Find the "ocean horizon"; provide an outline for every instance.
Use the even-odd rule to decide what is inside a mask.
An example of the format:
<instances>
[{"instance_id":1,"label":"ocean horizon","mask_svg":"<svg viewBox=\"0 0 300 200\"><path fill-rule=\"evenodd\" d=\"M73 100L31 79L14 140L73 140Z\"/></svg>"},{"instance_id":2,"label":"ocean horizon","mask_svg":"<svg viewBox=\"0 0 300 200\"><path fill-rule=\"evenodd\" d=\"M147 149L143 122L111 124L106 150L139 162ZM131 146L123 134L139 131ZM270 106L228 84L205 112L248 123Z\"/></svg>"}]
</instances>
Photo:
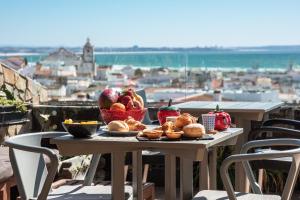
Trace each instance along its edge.
<instances>
[{"instance_id":1,"label":"ocean horizon","mask_svg":"<svg viewBox=\"0 0 300 200\"><path fill-rule=\"evenodd\" d=\"M158 67L181 68L183 67L227 70L232 69L254 69L252 68L263 70L285 70L291 65L296 68L300 68L300 52L272 51L222 51L210 52L212 51L204 52L187 52L165 51L148 51L126 52L114 52L95 52L95 61L97 65L115 65L124 66L129 65L135 67ZM40 61L47 56L47 54L29 53L4 53L0 54L0 58L3 59L10 56L23 56L31 63L35 63Z\"/></svg>"}]
</instances>

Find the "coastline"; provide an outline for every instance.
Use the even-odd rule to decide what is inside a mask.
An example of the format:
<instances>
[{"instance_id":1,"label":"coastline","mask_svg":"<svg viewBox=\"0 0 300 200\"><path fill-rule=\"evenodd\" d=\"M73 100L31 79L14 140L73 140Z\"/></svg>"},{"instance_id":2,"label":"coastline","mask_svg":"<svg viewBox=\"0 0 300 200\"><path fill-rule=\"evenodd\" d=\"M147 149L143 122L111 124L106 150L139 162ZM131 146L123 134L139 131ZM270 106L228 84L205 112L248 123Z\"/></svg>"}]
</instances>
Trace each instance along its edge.
<instances>
[{"instance_id":1,"label":"coastline","mask_svg":"<svg viewBox=\"0 0 300 200\"><path fill-rule=\"evenodd\" d=\"M230 52L189 52L167 51L145 51L125 52L115 51L99 52L95 52L95 61L97 66L113 66L118 69L130 66L135 69L139 68L146 71L151 69L160 68L167 68L171 70L176 70L181 71L187 69L190 71L211 71L234 72L285 72L292 66L295 71L300 71L300 52L286 53L278 54L278 52L257 52L249 51L240 53L237 51L229 53ZM0 53L0 59L4 59L8 57L17 56L22 56L26 58L30 64L34 64L38 62L48 55L47 53L25 52L19 52L15 53L10 52L6 53ZM77 56L81 55L76 52Z\"/></svg>"}]
</instances>

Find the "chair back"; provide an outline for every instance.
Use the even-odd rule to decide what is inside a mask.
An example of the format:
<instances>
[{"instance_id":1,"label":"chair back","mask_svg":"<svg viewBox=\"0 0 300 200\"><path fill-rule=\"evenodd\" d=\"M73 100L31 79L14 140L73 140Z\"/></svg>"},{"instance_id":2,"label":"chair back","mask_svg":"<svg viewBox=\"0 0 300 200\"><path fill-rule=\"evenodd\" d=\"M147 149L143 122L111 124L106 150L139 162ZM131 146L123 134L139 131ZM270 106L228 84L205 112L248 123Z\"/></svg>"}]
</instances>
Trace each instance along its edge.
<instances>
[{"instance_id":1,"label":"chair back","mask_svg":"<svg viewBox=\"0 0 300 200\"><path fill-rule=\"evenodd\" d=\"M223 184L228 194L230 200L235 200L237 199L229 176L228 169L231 164L235 162L242 162L248 179L253 192L257 194L263 194L255 178L251 167L248 161L261 160L274 159L278 158L291 157L292 161L291 165L281 198L285 200L290 200L296 183L299 172L300 166L300 139L269 139L267 140L260 140L252 141L247 143L242 147L241 154L234 155L230 156L223 161L221 167L220 172ZM293 146L297 148L286 150L255 153L246 153L251 149L261 147L268 147L271 146Z\"/></svg>"},{"instance_id":2,"label":"chair back","mask_svg":"<svg viewBox=\"0 0 300 200\"><path fill-rule=\"evenodd\" d=\"M46 199L49 192L56 173L58 166L58 158L54 151L48 148L41 147L41 142L42 138L51 138L61 136L67 134L64 132L45 132L43 133L32 133L24 134L12 137L5 141L5 143L9 148L9 153L14 175L16 179L19 192L22 199L29 199L33 198L42 199ZM44 159L43 154L49 157L50 163L48 170Z\"/></svg>"},{"instance_id":3,"label":"chair back","mask_svg":"<svg viewBox=\"0 0 300 200\"><path fill-rule=\"evenodd\" d=\"M144 107L147 108L148 108L148 104L145 90L143 89L139 89L141 90L137 90L136 93L142 97L144 102ZM143 120L142 123L150 125L148 124L152 124L152 122L149 115L149 111L147 109L147 112L146 112Z\"/></svg>"}]
</instances>

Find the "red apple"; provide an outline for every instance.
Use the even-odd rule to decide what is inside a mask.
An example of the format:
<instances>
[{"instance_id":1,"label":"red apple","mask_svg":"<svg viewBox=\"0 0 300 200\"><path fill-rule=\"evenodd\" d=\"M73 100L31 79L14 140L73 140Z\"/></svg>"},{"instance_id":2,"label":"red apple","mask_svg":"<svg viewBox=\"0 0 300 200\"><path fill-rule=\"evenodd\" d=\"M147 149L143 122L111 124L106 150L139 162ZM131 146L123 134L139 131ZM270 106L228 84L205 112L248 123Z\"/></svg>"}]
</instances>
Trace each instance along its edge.
<instances>
[{"instance_id":1,"label":"red apple","mask_svg":"<svg viewBox=\"0 0 300 200\"><path fill-rule=\"evenodd\" d=\"M125 90L122 92L122 96L130 96L133 100L134 96L134 90L132 88L128 88L130 89Z\"/></svg>"},{"instance_id":2,"label":"red apple","mask_svg":"<svg viewBox=\"0 0 300 200\"><path fill-rule=\"evenodd\" d=\"M100 95L98 101L99 107L102 109L109 109L112 105L113 104L117 102L119 96L117 92L111 89L105 89Z\"/></svg>"},{"instance_id":3,"label":"red apple","mask_svg":"<svg viewBox=\"0 0 300 200\"><path fill-rule=\"evenodd\" d=\"M128 102L132 101L132 98L129 96L128 95L124 96L123 95L119 97L118 102L122 103L123 105L127 106Z\"/></svg>"},{"instance_id":4,"label":"red apple","mask_svg":"<svg viewBox=\"0 0 300 200\"><path fill-rule=\"evenodd\" d=\"M126 108L128 110L133 110L134 109L134 105L132 100L131 100L127 103Z\"/></svg>"}]
</instances>

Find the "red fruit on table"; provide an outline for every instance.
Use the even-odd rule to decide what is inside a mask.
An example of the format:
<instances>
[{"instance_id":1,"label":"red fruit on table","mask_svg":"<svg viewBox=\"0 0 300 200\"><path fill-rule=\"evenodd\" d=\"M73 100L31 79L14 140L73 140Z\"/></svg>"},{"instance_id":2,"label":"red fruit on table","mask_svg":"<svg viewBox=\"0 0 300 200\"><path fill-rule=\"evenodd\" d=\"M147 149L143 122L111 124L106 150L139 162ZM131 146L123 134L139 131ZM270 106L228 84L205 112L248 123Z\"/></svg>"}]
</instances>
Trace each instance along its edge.
<instances>
[{"instance_id":1,"label":"red fruit on table","mask_svg":"<svg viewBox=\"0 0 300 200\"><path fill-rule=\"evenodd\" d=\"M124 96L123 95L119 97L118 102L122 103L123 105L127 106L128 102L132 101L132 98L129 96L128 95Z\"/></svg>"},{"instance_id":2,"label":"red fruit on table","mask_svg":"<svg viewBox=\"0 0 300 200\"><path fill-rule=\"evenodd\" d=\"M134 109L139 110L143 108L143 107L139 101L135 100L133 100Z\"/></svg>"},{"instance_id":3,"label":"red fruit on table","mask_svg":"<svg viewBox=\"0 0 300 200\"><path fill-rule=\"evenodd\" d=\"M126 110L133 110L134 109L134 105L132 100L131 100L127 103L126 108Z\"/></svg>"},{"instance_id":4,"label":"red fruit on table","mask_svg":"<svg viewBox=\"0 0 300 200\"><path fill-rule=\"evenodd\" d=\"M134 96L134 90L132 88L128 88L130 89L125 90L122 92L122 96L130 96L133 100Z\"/></svg>"},{"instance_id":5,"label":"red fruit on table","mask_svg":"<svg viewBox=\"0 0 300 200\"><path fill-rule=\"evenodd\" d=\"M157 115L159 121L161 125L165 123L166 122L166 118L172 116L179 116L180 114L180 112L178 108L174 106L170 105L172 104L172 100L170 98L168 105L169 106L164 106L160 107L158 112Z\"/></svg>"},{"instance_id":6,"label":"red fruit on table","mask_svg":"<svg viewBox=\"0 0 300 200\"><path fill-rule=\"evenodd\" d=\"M140 102L136 100L132 100L130 101L129 101L126 107L127 110L139 110L143 109L143 108Z\"/></svg>"},{"instance_id":7,"label":"red fruit on table","mask_svg":"<svg viewBox=\"0 0 300 200\"><path fill-rule=\"evenodd\" d=\"M212 112L209 112L209 114L215 114L216 118L215 119L215 130L221 131L225 130L230 127L231 123L231 118L229 114L221 110L220 109L218 104L216 107L216 110Z\"/></svg>"},{"instance_id":8,"label":"red fruit on table","mask_svg":"<svg viewBox=\"0 0 300 200\"><path fill-rule=\"evenodd\" d=\"M103 90L99 97L98 102L98 106L99 104L100 109L111 109L109 108L113 105L112 104L116 103L119 97L119 94L115 91L112 89L108 88L108 89Z\"/></svg>"}]
</instances>

